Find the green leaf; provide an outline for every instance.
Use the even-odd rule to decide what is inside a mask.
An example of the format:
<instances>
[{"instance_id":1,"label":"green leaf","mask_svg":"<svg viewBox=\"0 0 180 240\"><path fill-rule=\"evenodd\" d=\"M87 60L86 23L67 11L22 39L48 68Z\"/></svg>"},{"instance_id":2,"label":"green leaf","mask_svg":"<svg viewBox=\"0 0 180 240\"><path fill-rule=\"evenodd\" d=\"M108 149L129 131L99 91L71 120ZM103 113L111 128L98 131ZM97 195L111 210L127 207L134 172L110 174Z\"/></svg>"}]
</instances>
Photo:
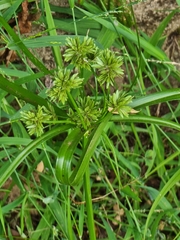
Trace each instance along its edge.
<instances>
[{"instance_id":1,"label":"green leaf","mask_svg":"<svg viewBox=\"0 0 180 240\"><path fill-rule=\"evenodd\" d=\"M36 108L39 104L40 106L44 106L48 109L49 109L49 105L48 101L24 88L14 83L7 80L2 76L0 76L0 88L9 93L35 106ZM52 106L58 115L63 117L65 114L62 110L57 107L52 105Z\"/></svg>"},{"instance_id":2,"label":"green leaf","mask_svg":"<svg viewBox=\"0 0 180 240\"><path fill-rule=\"evenodd\" d=\"M75 1L73 0L68 0L70 8L74 8L75 4Z\"/></svg>"},{"instance_id":3,"label":"green leaf","mask_svg":"<svg viewBox=\"0 0 180 240\"><path fill-rule=\"evenodd\" d=\"M83 132L78 128L74 129L67 137L63 143L59 151L58 156L56 167L56 176L58 180L62 183L70 185L76 185L81 181L84 174L88 166L90 158L94 153L95 149L99 142L100 138L101 135L112 115L113 114L109 113L107 115L94 131L88 138L88 140L81 156L73 172L71 172L72 160L73 160L72 156L76 148L76 147L83 135Z\"/></svg>"},{"instance_id":4,"label":"green leaf","mask_svg":"<svg viewBox=\"0 0 180 240\"><path fill-rule=\"evenodd\" d=\"M42 212L41 215L42 216L41 218L36 229L36 231L33 231L32 236L31 234L31 239L34 240L36 239L47 240L51 239L50 235L51 233L51 229L54 223L54 218L51 211L50 211L49 207L46 207L44 210L43 214Z\"/></svg>"},{"instance_id":5,"label":"green leaf","mask_svg":"<svg viewBox=\"0 0 180 240\"><path fill-rule=\"evenodd\" d=\"M179 181L180 181L180 170L179 168L176 172L169 180L162 189L159 193L159 194L156 198L153 204L152 205L147 218L144 231L144 238L142 239L145 239L146 231L147 233L148 229L151 217L155 210L158 205L162 203L161 202L168 191L170 191L171 188ZM167 201L165 205L166 207L167 203ZM169 207L169 204L168 205Z\"/></svg>"},{"instance_id":6,"label":"green leaf","mask_svg":"<svg viewBox=\"0 0 180 240\"><path fill-rule=\"evenodd\" d=\"M73 155L78 144L83 135L83 133L80 128L76 128L71 131L71 132L66 138L61 146L59 151L58 154L56 165L56 176L60 183L69 185L71 182L69 180L71 172L71 166Z\"/></svg>"},{"instance_id":7,"label":"green leaf","mask_svg":"<svg viewBox=\"0 0 180 240\"><path fill-rule=\"evenodd\" d=\"M101 25L98 23L90 19L83 19L83 21L77 21L76 23L78 31L78 34L85 35L87 34L87 29L91 29L89 35L95 38L98 36L99 32L101 29ZM59 19L54 19L54 20L56 27L57 27L62 30L67 31L71 33L75 33L74 26L72 19L66 19L66 21Z\"/></svg>"},{"instance_id":8,"label":"green leaf","mask_svg":"<svg viewBox=\"0 0 180 240\"><path fill-rule=\"evenodd\" d=\"M4 19L8 22L16 11L20 5L23 1L24 0L16 0L18 1L14 1L13 5L8 8L3 14ZM0 6L0 11L1 9L2 0L1 1Z\"/></svg>"},{"instance_id":9,"label":"green leaf","mask_svg":"<svg viewBox=\"0 0 180 240\"><path fill-rule=\"evenodd\" d=\"M115 31L110 30L103 26L96 40L98 42L105 48L110 48L113 44L115 40L117 37L117 33L113 32Z\"/></svg>"},{"instance_id":10,"label":"green leaf","mask_svg":"<svg viewBox=\"0 0 180 240\"><path fill-rule=\"evenodd\" d=\"M3 206L1 210L2 210L2 214L5 215L3 214L9 213L13 210L11 209L14 209L20 205L22 205L23 200L25 196L25 194L22 194L12 202L4 206Z\"/></svg>"},{"instance_id":11,"label":"green leaf","mask_svg":"<svg viewBox=\"0 0 180 240\"><path fill-rule=\"evenodd\" d=\"M55 27L54 20L52 16L52 13L50 9L49 2L48 0L44 0L44 5L47 18L46 16L47 25L49 30L50 37L51 36L57 36L56 28ZM63 63L61 53L59 46L52 46L53 50L57 65L60 67L63 67Z\"/></svg>"},{"instance_id":12,"label":"green leaf","mask_svg":"<svg viewBox=\"0 0 180 240\"><path fill-rule=\"evenodd\" d=\"M158 43L160 38L162 35L164 30L170 21L172 17L173 17L176 12L177 14L177 9L176 9L170 13L159 25L158 27L149 40L149 44L150 43L154 46L156 47ZM144 55L144 56L147 60L151 55L151 54L146 52ZM145 64L144 62L141 66L141 71L143 71L145 66Z\"/></svg>"},{"instance_id":13,"label":"green leaf","mask_svg":"<svg viewBox=\"0 0 180 240\"><path fill-rule=\"evenodd\" d=\"M88 140L84 149L81 157L76 167L72 173L72 174L70 177L70 179L71 185L75 185L79 183L81 181L84 174L88 166L90 159L94 153L95 150L100 140L100 137L103 131L107 126L107 124L113 115L110 113L108 113L101 123L100 123L94 131L88 138Z\"/></svg>"},{"instance_id":14,"label":"green leaf","mask_svg":"<svg viewBox=\"0 0 180 240\"><path fill-rule=\"evenodd\" d=\"M170 21L171 19L174 15L176 13L180 10L178 9L174 9L176 10L171 11L171 13L165 18L164 19L159 25L155 32L153 34L151 38L150 39L150 43L155 46L156 46L159 41L159 40L162 35L164 30Z\"/></svg>"},{"instance_id":15,"label":"green leaf","mask_svg":"<svg viewBox=\"0 0 180 240\"><path fill-rule=\"evenodd\" d=\"M37 148L37 146L51 138L67 130L73 126L71 125L65 125L63 126L57 127L51 130L40 137L33 141L24 149L21 152L9 165L6 165L6 168L0 169L0 177L1 175L0 182L0 188L11 175L20 164L31 152Z\"/></svg>"},{"instance_id":16,"label":"green leaf","mask_svg":"<svg viewBox=\"0 0 180 240\"><path fill-rule=\"evenodd\" d=\"M139 197L138 197L136 193L134 193L128 185L124 187L120 190L125 194L125 195L130 197L134 200L137 201L141 201Z\"/></svg>"},{"instance_id":17,"label":"green leaf","mask_svg":"<svg viewBox=\"0 0 180 240\"><path fill-rule=\"evenodd\" d=\"M2 10L10 7L14 5L17 1L15 0L1 0L0 3L0 10Z\"/></svg>"},{"instance_id":18,"label":"green leaf","mask_svg":"<svg viewBox=\"0 0 180 240\"><path fill-rule=\"evenodd\" d=\"M174 123L176 122L171 121L161 118L149 116L145 116L137 114L138 115L129 115L129 117L124 117L122 118L116 115L116 116L114 115L111 119L111 121L115 122L136 123L142 123L155 124L159 125L164 126L175 129L179 131L180 131L180 124Z\"/></svg>"},{"instance_id":19,"label":"green leaf","mask_svg":"<svg viewBox=\"0 0 180 240\"><path fill-rule=\"evenodd\" d=\"M172 89L164 91L151 94L143 97L139 97L139 98L132 101L133 102L128 105L131 106L133 108L137 108L144 107L160 103L161 102L165 102L175 100L179 100L180 98L180 88L176 88L178 89Z\"/></svg>"},{"instance_id":20,"label":"green leaf","mask_svg":"<svg viewBox=\"0 0 180 240\"><path fill-rule=\"evenodd\" d=\"M108 235L108 239L115 240L117 239L115 235L115 233L110 225L104 218L101 213L99 215L102 221Z\"/></svg>"},{"instance_id":21,"label":"green leaf","mask_svg":"<svg viewBox=\"0 0 180 240\"><path fill-rule=\"evenodd\" d=\"M158 196L160 195L160 191L158 191L158 190L148 186L143 187L148 191L148 195L149 194L152 201L155 201ZM162 197L159 202L158 204L160 208L164 210L165 212L165 210L169 210L172 209L172 206L169 202L165 197Z\"/></svg>"},{"instance_id":22,"label":"green leaf","mask_svg":"<svg viewBox=\"0 0 180 240\"><path fill-rule=\"evenodd\" d=\"M176 0L177 3L180 7L180 0Z\"/></svg>"}]
</instances>

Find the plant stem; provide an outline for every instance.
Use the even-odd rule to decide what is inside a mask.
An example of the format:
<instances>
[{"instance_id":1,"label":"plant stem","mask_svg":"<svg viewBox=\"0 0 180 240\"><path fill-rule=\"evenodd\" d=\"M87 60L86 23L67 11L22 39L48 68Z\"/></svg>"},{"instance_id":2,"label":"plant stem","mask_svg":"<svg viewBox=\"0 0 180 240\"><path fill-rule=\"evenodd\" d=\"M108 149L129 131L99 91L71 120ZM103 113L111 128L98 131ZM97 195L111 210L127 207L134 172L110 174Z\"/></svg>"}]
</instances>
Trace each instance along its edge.
<instances>
[{"instance_id":1,"label":"plant stem","mask_svg":"<svg viewBox=\"0 0 180 240\"><path fill-rule=\"evenodd\" d=\"M85 194L86 204L87 216L89 235L89 239L92 240L96 240L95 227L94 223L94 219L92 203L91 193L90 178L89 168L87 168L87 169L84 176L84 182Z\"/></svg>"},{"instance_id":2,"label":"plant stem","mask_svg":"<svg viewBox=\"0 0 180 240\"><path fill-rule=\"evenodd\" d=\"M75 15L74 10L74 8L70 9L72 10L73 19L74 27L75 35L78 36L77 28L76 23Z\"/></svg>"},{"instance_id":3,"label":"plant stem","mask_svg":"<svg viewBox=\"0 0 180 240\"><path fill-rule=\"evenodd\" d=\"M49 31L49 35L52 36L57 36L56 28L54 22L54 20L52 16L51 10L49 5L49 1L45 0L44 0L44 4L45 8L47 24ZM57 66L61 67L62 68L64 64L63 63L63 62L60 49L59 46L52 46L52 47L54 54Z\"/></svg>"},{"instance_id":4,"label":"plant stem","mask_svg":"<svg viewBox=\"0 0 180 240\"><path fill-rule=\"evenodd\" d=\"M67 202L67 211L68 223L68 227L69 239L72 240L74 239L73 236L72 228L73 230L72 226L71 217L71 209L70 196L69 198L70 194L70 186L68 186L67 189L68 194L67 197L68 201Z\"/></svg>"},{"instance_id":5,"label":"plant stem","mask_svg":"<svg viewBox=\"0 0 180 240\"><path fill-rule=\"evenodd\" d=\"M73 98L71 94L69 93L67 93L69 100L70 106L74 108L78 114L81 120L82 124L84 128L85 129L86 129L85 122L84 124L83 116L81 116L81 114L76 103Z\"/></svg>"}]
</instances>

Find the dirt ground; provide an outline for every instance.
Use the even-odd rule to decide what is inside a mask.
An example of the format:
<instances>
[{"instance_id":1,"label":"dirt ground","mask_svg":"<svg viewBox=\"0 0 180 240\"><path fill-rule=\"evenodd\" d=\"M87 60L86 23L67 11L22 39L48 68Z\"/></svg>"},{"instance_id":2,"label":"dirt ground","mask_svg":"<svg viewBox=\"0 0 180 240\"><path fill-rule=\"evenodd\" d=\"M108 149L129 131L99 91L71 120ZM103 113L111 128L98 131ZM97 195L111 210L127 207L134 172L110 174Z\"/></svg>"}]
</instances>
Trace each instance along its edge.
<instances>
[{"instance_id":1,"label":"dirt ground","mask_svg":"<svg viewBox=\"0 0 180 240\"><path fill-rule=\"evenodd\" d=\"M133 6L137 23L139 29L146 33L149 36L151 36L166 16L173 10L178 8L178 6L176 2L176 0L147 0L134 5ZM168 25L165 30L163 34L167 36L167 38L164 44L163 48L171 60L176 62L179 63L180 59L180 49L179 45L180 37L180 21L179 23L180 14L177 14L177 12Z\"/></svg>"},{"instance_id":2,"label":"dirt ground","mask_svg":"<svg viewBox=\"0 0 180 240\"><path fill-rule=\"evenodd\" d=\"M154 34L153 33L162 21L172 10L177 9L178 5L177 6L176 0L147 0L134 5L133 6L137 23L139 28L150 36L150 35ZM177 13L171 22L167 27L165 31L166 34L168 35L175 30L180 27L179 24L179 16Z\"/></svg>"}]
</instances>

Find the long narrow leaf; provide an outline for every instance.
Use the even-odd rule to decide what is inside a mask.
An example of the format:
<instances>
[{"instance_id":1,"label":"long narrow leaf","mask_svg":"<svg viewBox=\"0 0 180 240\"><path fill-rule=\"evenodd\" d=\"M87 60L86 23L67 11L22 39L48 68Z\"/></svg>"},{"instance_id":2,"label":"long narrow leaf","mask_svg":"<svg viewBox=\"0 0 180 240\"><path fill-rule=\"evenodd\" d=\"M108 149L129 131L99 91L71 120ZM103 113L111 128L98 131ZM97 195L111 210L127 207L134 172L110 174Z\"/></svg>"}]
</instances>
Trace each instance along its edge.
<instances>
[{"instance_id":1,"label":"long narrow leaf","mask_svg":"<svg viewBox=\"0 0 180 240\"><path fill-rule=\"evenodd\" d=\"M14 83L7 80L2 76L0 76L0 89L2 89L7 92L27 102L37 107L38 105L43 106L45 106L49 110L48 101L24 88ZM57 114L61 116L64 116L64 112L55 106L53 106Z\"/></svg>"},{"instance_id":2,"label":"long narrow leaf","mask_svg":"<svg viewBox=\"0 0 180 240\"><path fill-rule=\"evenodd\" d=\"M89 162L89 161L95 150L99 142L101 134L102 134L103 130L107 127L107 123L108 123L112 116L111 112L110 114L109 112L105 118L104 118L102 123L100 123L96 130L93 133L89 138L89 140L86 145L86 147L82 155L80 160L75 169L70 177L70 179L71 185L75 185L79 183L81 181L84 174L88 166Z\"/></svg>"},{"instance_id":3,"label":"long narrow leaf","mask_svg":"<svg viewBox=\"0 0 180 240\"><path fill-rule=\"evenodd\" d=\"M51 36L56 36L57 34L55 27L54 21L52 15L49 4L49 1L48 0L44 0L44 4L47 18L46 19L49 30L50 37ZM53 49L54 55L56 59L56 62L59 67L62 67L63 66L63 62L62 60L60 48L58 46L54 46L52 47Z\"/></svg>"},{"instance_id":4,"label":"long narrow leaf","mask_svg":"<svg viewBox=\"0 0 180 240\"><path fill-rule=\"evenodd\" d=\"M0 5L0 10L5 9L12 6L16 1L17 0L1 0Z\"/></svg>"},{"instance_id":5,"label":"long narrow leaf","mask_svg":"<svg viewBox=\"0 0 180 240\"><path fill-rule=\"evenodd\" d=\"M151 207L151 208L148 215L145 226L144 233L144 240L146 239L145 237L149 224L151 218L153 213L155 210L157 206L166 194L176 183L180 181L180 169L176 171L176 172L169 180L165 185L161 191L160 190L160 194L159 194Z\"/></svg>"},{"instance_id":6,"label":"long narrow leaf","mask_svg":"<svg viewBox=\"0 0 180 240\"><path fill-rule=\"evenodd\" d=\"M159 40L162 35L164 30L170 21L173 16L180 10L178 9L176 9L173 11L165 18L164 19L159 25L158 27L150 39L150 43L155 46L156 46L159 41Z\"/></svg>"},{"instance_id":7,"label":"long narrow leaf","mask_svg":"<svg viewBox=\"0 0 180 240\"><path fill-rule=\"evenodd\" d=\"M174 123L176 122L171 121L161 118L149 116L145 116L137 114L138 115L130 115L127 119L126 117L122 118L120 116L114 115L111 119L111 121L116 122L135 123L139 123L156 124L162 126L164 126L175 129L179 131L180 131L180 124Z\"/></svg>"},{"instance_id":8,"label":"long narrow leaf","mask_svg":"<svg viewBox=\"0 0 180 240\"><path fill-rule=\"evenodd\" d=\"M24 0L18 0L14 2L12 6L7 9L3 14L4 19L8 22L12 16L18 8L22 2Z\"/></svg>"},{"instance_id":9,"label":"long narrow leaf","mask_svg":"<svg viewBox=\"0 0 180 240\"><path fill-rule=\"evenodd\" d=\"M87 30L89 29L89 36L91 36L95 38L97 37L101 28L101 25L94 21L92 20L86 19L82 21L77 21L76 23L78 30L78 34L85 35L87 34ZM73 21L71 20L66 19L66 21L60 19L56 19L54 20L56 27L57 27L62 30L67 31L71 33L75 33Z\"/></svg>"},{"instance_id":10,"label":"long narrow leaf","mask_svg":"<svg viewBox=\"0 0 180 240\"><path fill-rule=\"evenodd\" d=\"M130 105L133 108L141 108L143 107L152 105L157 104L161 102L165 102L175 100L179 100L180 98L180 88L176 88L178 89L172 89L160 92L159 92L142 97L139 98L134 100L133 101Z\"/></svg>"},{"instance_id":11,"label":"long narrow leaf","mask_svg":"<svg viewBox=\"0 0 180 240\"><path fill-rule=\"evenodd\" d=\"M6 169L0 170L0 177L1 175L0 182L0 188L5 182L11 175L20 164L31 152L37 148L37 146L41 144L51 138L67 130L73 126L71 125L65 125L58 127L51 130L40 137L33 141L17 156Z\"/></svg>"}]
</instances>

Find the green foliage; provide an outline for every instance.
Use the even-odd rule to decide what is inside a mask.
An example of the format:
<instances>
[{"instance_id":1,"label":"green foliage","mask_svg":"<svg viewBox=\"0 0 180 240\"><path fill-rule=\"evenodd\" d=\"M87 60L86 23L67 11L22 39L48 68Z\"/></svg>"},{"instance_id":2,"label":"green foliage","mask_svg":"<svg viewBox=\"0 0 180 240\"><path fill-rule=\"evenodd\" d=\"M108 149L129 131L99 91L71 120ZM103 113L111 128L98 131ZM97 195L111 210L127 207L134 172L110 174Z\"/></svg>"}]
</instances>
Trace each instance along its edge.
<instances>
[{"instance_id":1,"label":"green foliage","mask_svg":"<svg viewBox=\"0 0 180 240\"><path fill-rule=\"evenodd\" d=\"M112 0L96 0L97 4L99 5L102 10L107 10L113 14L118 20L120 22L124 25L130 28L131 27L134 25L134 22L131 9L131 4L133 3L128 4L126 0L118 0L120 1Z\"/></svg>"},{"instance_id":2,"label":"green foliage","mask_svg":"<svg viewBox=\"0 0 180 240\"><path fill-rule=\"evenodd\" d=\"M17 12L21 10L21 1L4 1L0 2L0 28L2 39L6 40L0 50L10 49L17 52L23 62L14 62L6 66L0 62L0 127L0 199L0 239L13 239L13 226L22 238L26 236L30 239L71 239L139 239L146 240L178 239L180 226L179 207L179 183L180 179L179 164L180 144L179 146L180 89L171 84L171 78L179 87L180 73L160 48L164 29L178 10L171 11L158 27L151 38L144 33L140 34L131 29L133 14L132 6L124 1L96 1L69 1L70 7L58 7L50 4L47 0L41 1L40 7L42 15L39 21L49 35L42 37L42 32L28 38L13 30L8 23L10 19L16 19ZM55 67L50 69L35 55L36 47L51 47L54 55ZM57 28L67 31L68 35L57 35ZM48 89L44 84L44 80L50 79L50 85ZM39 172L35 171L43 162L44 168ZM13 213L17 213L17 221L12 223L9 219L15 219ZM12 191L16 191L17 197L12 199ZM34 1L30 1L34 8ZM30 65L29 60L35 65ZM61 56L60 46L63 53Z\"/></svg>"},{"instance_id":3,"label":"green foliage","mask_svg":"<svg viewBox=\"0 0 180 240\"><path fill-rule=\"evenodd\" d=\"M86 130L99 120L102 114L106 114L108 112L102 112L99 105L100 103L92 99L88 96L83 98L81 96L77 99L73 99L71 95L72 90L78 88L82 85L83 79L79 77L79 73L72 73L72 70L65 68L58 68L58 70L55 74L52 87L47 90L47 95L52 102L56 102L59 106L62 102L62 106L69 100L70 106L68 114L69 120L77 126L85 129ZM123 74L121 67L122 63L122 59L109 50L98 50L92 39L86 36L81 43L79 38L72 39L68 38L66 43L67 48L64 55L66 61L71 63L76 67L81 66L81 68L93 69L93 74L98 68L97 79L101 86L105 84L107 89L109 89L109 85L114 85L114 78ZM48 120L53 120L51 114L45 112L45 108L38 106L38 109L36 113L28 111L28 112L22 114L22 120L27 126L30 135L35 134L39 137L43 132L43 122L48 122ZM132 96L126 97L122 94L120 95L118 91L109 98L104 98L104 106L107 103L114 111L118 110L118 113L122 116L128 116L128 112L132 109L128 105ZM92 59L88 59L86 57L96 53L98 55Z\"/></svg>"}]
</instances>

